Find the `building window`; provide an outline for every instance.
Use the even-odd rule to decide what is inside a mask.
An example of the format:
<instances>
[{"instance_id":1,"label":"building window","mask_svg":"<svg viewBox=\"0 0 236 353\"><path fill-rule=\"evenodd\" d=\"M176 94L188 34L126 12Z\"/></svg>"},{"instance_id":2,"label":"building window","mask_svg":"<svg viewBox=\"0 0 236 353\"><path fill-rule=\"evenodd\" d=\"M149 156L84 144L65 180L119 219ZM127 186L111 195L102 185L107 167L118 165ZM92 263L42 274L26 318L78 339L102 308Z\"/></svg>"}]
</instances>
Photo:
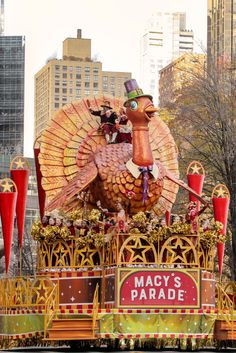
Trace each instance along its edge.
<instances>
[{"instance_id":1,"label":"building window","mask_svg":"<svg viewBox=\"0 0 236 353\"><path fill-rule=\"evenodd\" d=\"M55 82L55 86L59 86L60 84L60 83L57 79Z\"/></svg>"},{"instance_id":2,"label":"building window","mask_svg":"<svg viewBox=\"0 0 236 353\"><path fill-rule=\"evenodd\" d=\"M81 79L81 74L76 74L76 79Z\"/></svg>"},{"instance_id":3,"label":"building window","mask_svg":"<svg viewBox=\"0 0 236 353\"><path fill-rule=\"evenodd\" d=\"M98 82L94 82L93 85L94 88L97 88L98 86Z\"/></svg>"},{"instance_id":4,"label":"building window","mask_svg":"<svg viewBox=\"0 0 236 353\"><path fill-rule=\"evenodd\" d=\"M87 89L88 88L90 87L90 83L89 82L85 82L84 85Z\"/></svg>"},{"instance_id":5,"label":"building window","mask_svg":"<svg viewBox=\"0 0 236 353\"><path fill-rule=\"evenodd\" d=\"M97 82L98 80L98 76L96 75L95 74L93 78L94 82Z\"/></svg>"},{"instance_id":6,"label":"building window","mask_svg":"<svg viewBox=\"0 0 236 353\"><path fill-rule=\"evenodd\" d=\"M94 91L94 95L98 95L99 91L95 90Z\"/></svg>"},{"instance_id":7,"label":"building window","mask_svg":"<svg viewBox=\"0 0 236 353\"><path fill-rule=\"evenodd\" d=\"M55 65L55 70L60 70L60 66L59 65Z\"/></svg>"},{"instance_id":8,"label":"building window","mask_svg":"<svg viewBox=\"0 0 236 353\"><path fill-rule=\"evenodd\" d=\"M76 95L80 95L81 94L81 90L80 89L76 89Z\"/></svg>"},{"instance_id":9,"label":"building window","mask_svg":"<svg viewBox=\"0 0 236 353\"><path fill-rule=\"evenodd\" d=\"M90 81L90 76L89 75L85 75L85 81Z\"/></svg>"},{"instance_id":10,"label":"building window","mask_svg":"<svg viewBox=\"0 0 236 353\"><path fill-rule=\"evenodd\" d=\"M85 73L90 73L90 67L85 67Z\"/></svg>"},{"instance_id":11,"label":"building window","mask_svg":"<svg viewBox=\"0 0 236 353\"><path fill-rule=\"evenodd\" d=\"M64 78L62 79L67 78L67 73L63 73L62 77Z\"/></svg>"},{"instance_id":12,"label":"building window","mask_svg":"<svg viewBox=\"0 0 236 353\"><path fill-rule=\"evenodd\" d=\"M54 106L56 109L59 108L59 103L55 103Z\"/></svg>"},{"instance_id":13,"label":"building window","mask_svg":"<svg viewBox=\"0 0 236 353\"><path fill-rule=\"evenodd\" d=\"M93 70L94 75L95 74L99 72L99 69L95 67Z\"/></svg>"},{"instance_id":14,"label":"building window","mask_svg":"<svg viewBox=\"0 0 236 353\"><path fill-rule=\"evenodd\" d=\"M65 88L63 88L62 91L63 94L67 94L67 89Z\"/></svg>"},{"instance_id":15,"label":"building window","mask_svg":"<svg viewBox=\"0 0 236 353\"><path fill-rule=\"evenodd\" d=\"M77 81L76 83L76 87L81 87L81 82Z\"/></svg>"},{"instance_id":16,"label":"building window","mask_svg":"<svg viewBox=\"0 0 236 353\"><path fill-rule=\"evenodd\" d=\"M107 82L108 81L108 77L107 76L103 76L102 78L103 82Z\"/></svg>"},{"instance_id":17,"label":"building window","mask_svg":"<svg viewBox=\"0 0 236 353\"><path fill-rule=\"evenodd\" d=\"M77 66L76 67L76 72L81 72L81 67Z\"/></svg>"},{"instance_id":18,"label":"building window","mask_svg":"<svg viewBox=\"0 0 236 353\"><path fill-rule=\"evenodd\" d=\"M63 71L67 71L67 66L63 66Z\"/></svg>"},{"instance_id":19,"label":"building window","mask_svg":"<svg viewBox=\"0 0 236 353\"><path fill-rule=\"evenodd\" d=\"M55 93L59 93L60 92L59 88L56 87L55 89Z\"/></svg>"},{"instance_id":20,"label":"building window","mask_svg":"<svg viewBox=\"0 0 236 353\"><path fill-rule=\"evenodd\" d=\"M85 95L90 95L90 91L89 90L85 90Z\"/></svg>"}]
</instances>

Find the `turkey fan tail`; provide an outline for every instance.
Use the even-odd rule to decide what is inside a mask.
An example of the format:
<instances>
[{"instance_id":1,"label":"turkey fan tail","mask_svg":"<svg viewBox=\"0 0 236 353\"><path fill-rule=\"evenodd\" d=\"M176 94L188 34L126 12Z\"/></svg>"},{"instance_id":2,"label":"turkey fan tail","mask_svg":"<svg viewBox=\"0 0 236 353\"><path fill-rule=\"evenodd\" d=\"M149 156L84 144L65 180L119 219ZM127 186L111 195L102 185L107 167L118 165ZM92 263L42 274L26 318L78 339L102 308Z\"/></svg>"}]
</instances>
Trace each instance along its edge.
<instances>
[{"instance_id":1,"label":"turkey fan tail","mask_svg":"<svg viewBox=\"0 0 236 353\"><path fill-rule=\"evenodd\" d=\"M65 105L57 111L49 122L46 128L42 133L40 137L40 150L39 157L40 171L42 175L42 187L45 192L48 205L57 197L66 186L70 184L82 169L92 160L94 155L104 146L107 144L103 134L100 130L100 118L91 114L90 109L97 110L101 109L101 105L105 99L110 101L114 111L119 112L119 108L123 105L123 100L108 96L98 96L69 103ZM76 209L76 202L72 203Z\"/></svg>"},{"instance_id":2,"label":"turkey fan tail","mask_svg":"<svg viewBox=\"0 0 236 353\"><path fill-rule=\"evenodd\" d=\"M97 177L97 172L98 174L97 168L94 162L92 161L85 166L65 187L63 187L61 191L50 201L46 207L46 212L50 212L56 209L61 208L66 204L67 204L67 210L68 208L68 204L73 197L78 194L83 190Z\"/></svg>"}]
</instances>

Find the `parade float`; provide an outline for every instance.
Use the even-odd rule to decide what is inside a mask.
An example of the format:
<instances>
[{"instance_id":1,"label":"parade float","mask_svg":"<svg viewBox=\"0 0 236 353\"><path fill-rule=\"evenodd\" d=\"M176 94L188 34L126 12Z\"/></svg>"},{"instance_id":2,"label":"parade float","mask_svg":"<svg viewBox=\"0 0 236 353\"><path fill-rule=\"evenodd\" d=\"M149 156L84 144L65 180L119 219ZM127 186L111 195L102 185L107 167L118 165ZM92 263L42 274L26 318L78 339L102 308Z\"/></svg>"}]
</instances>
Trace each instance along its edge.
<instances>
[{"instance_id":1,"label":"parade float","mask_svg":"<svg viewBox=\"0 0 236 353\"><path fill-rule=\"evenodd\" d=\"M207 201L201 197L205 174L203 166L195 160L189 166L185 183L179 177L177 148L168 127L158 116L152 102L152 98L140 89L134 79L125 83L128 98L126 102L112 97L101 97L69 103L55 113L48 126L35 143L34 150L37 175L40 218L33 226L31 232L33 239L37 241L37 269L34 277L21 276L12 278L8 275L14 219L16 213L19 239L19 258L22 252L25 204L29 169L24 157L17 157L11 164L11 178L0 181L0 208L5 250L6 274L0 281L0 334L2 347L16 345L67 344L81 349L106 347L116 349L160 349L164 347L187 349L205 348L213 344L220 346L236 339L235 308L235 284L231 282L222 283L222 274L228 210L230 195L225 185L216 185ZM91 113L100 110L104 103L118 113L124 104L132 133L132 144L125 136L129 131L116 126L116 136L123 135L119 143L108 142L102 130L100 118ZM186 191L186 205L184 214L172 216L172 210L180 186Z\"/></svg>"}]
</instances>

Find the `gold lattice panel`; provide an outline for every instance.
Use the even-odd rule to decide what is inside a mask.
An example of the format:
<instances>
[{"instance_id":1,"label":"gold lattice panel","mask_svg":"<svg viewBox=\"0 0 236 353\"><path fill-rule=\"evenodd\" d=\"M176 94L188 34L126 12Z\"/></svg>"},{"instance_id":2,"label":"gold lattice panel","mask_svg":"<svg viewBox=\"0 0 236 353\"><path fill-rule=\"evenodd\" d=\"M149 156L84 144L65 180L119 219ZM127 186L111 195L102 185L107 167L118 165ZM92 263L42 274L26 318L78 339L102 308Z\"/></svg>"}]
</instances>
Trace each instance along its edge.
<instances>
[{"instance_id":1,"label":"gold lattice panel","mask_svg":"<svg viewBox=\"0 0 236 353\"><path fill-rule=\"evenodd\" d=\"M153 244L150 244L146 236L142 235L133 235L127 238L121 247L119 254L118 262L121 263L141 263L145 264L150 263L157 263L157 255L155 247Z\"/></svg>"},{"instance_id":2,"label":"gold lattice panel","mask_svg":"<svg viewBox=\"0 0 236 353\"><path fill-rule=\"evenodd\" d=\"M97 249L95 248L93 248L87 245L87 246L84 247L80 249L76 249L75 252L74 256L75 260L75 265L78 264L78 266L83 267L94 267L100 264L101 262L100 255ZM98 262L99 260L99 264Z\"/></svg>"},{"instance_id":3,"label":"gold lattice panel","mask_svg":"<svg viewBox=\"0 0 236 353\"><path fill-rule=\"evenodd\" d=\"M160 255L160 262L162 263L164 262L168 264L198 265L198 258L196 249L192 240L192 238L184 236L180 237L181 236L170 236L164 243L161 248Z\"/></svg>"},{"instance_id":4,"label":"gold lattice panel","mask_svg":"<svg viewBox=\"0 0 236 353\"><path fill-rule=\"evenodd\" d=\"M50 257L51 261L50 262L52 267L67 267L72 265L72 262L71 249L69 245L66 241L57 241L53 246L51 251L51 255Z\"/></svg>"}]
</instances>

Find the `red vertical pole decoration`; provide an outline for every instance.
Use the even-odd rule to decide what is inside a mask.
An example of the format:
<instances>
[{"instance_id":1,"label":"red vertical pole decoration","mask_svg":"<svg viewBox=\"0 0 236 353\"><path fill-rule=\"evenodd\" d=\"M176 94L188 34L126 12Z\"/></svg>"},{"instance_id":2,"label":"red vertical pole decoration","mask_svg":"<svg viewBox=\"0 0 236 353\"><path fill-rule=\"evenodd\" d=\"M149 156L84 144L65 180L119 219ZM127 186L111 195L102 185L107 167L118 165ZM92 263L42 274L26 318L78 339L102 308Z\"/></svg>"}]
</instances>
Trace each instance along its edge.
<instances>
[{"instance_id":1,"label":"red vertical pole decoration","mask_svg":"<svg viewBox=\"0 0 236 353\"><path fill-rule=\"evenodd\" d=\"M194 191L200 195L201 195L202 192L205 175L205 171L203 167L200 162L196 161L194 161L189 164L187 171L187 178L189 187L191 187ZM199 201L193 194L189 193L189 202L196 202L197 206L197 210L199 211L200 207L200 203Z\"/></svg>"},{"instance_id":2,"label":"red vertical pole decoration","mask_svg":"<svg viewBox=\"0 0 236 353\"><path fill-rule=\"evenodd\" d=\"M37 181L38 195L39 205L40 215L41 221L44 214L45 206L46 194L43 188L42 187L41 180L42 182L42 176L40 168L39 159L40 149L38 141L39 137L35 142L34 147L34 155L35 159L36 175Z\"/></svg>"},{"instance_id":3,"label":"red vertical pole decoration","mask_svg":"<svg viewBox=\"0 0 236 353\"><path fill-rule=\"evenodd\" d=\"M18 236L20 248L22 248L24 229L25 219L26 199L27 197L28 183L30 168L28 161L24 157L18 156L12 160L10 167L11 178L17 186L18 194L16 206L16 215L18 231Z\"/></svg>"},{"instance_id":4,"label":"red vertical pole decoration","mask_svg":"<svg viewBox=\"0 0 236 353\"><path fill-rule=\"evenodd\" d=\"M1 217L2 229L4 243L5 265L6 273L8 273L9 266L10 262L11 249L12 241L14 226L14 218L16 206L17 198L17 188L14 182L11 179L7 178L0 181L0 213Z\"/></svg>"},{"instance_id":5,"label":"red vertical pole decoration","mask_svg":"<svg viewBox=\"0 0 236 353\"><path fill-rule=\"evenodd\" d=\"M223 261L225 244L224 243L226 233L227 225L228 212L230 199L230 195L229 191L226 186L222 184L218 184L213 190L212 195L212 201L215 221L219 221L223 224L223 228L224 229L220 230L220 234L224 237L219 238L217 245L218 258L219 272L220 276L222 275Z\"/></svg>"},{"instance_id":6,"label":"red vertical pole decoration","mask_svg":"<svg viewBox=\"0 0 236 353\"><path fill-rule=\"evenodd\" d=\"M165 217L166 225L169 226L171 225L171 211L169 210L168 209L165 213Z\"/></svg>"}]
</instances>

